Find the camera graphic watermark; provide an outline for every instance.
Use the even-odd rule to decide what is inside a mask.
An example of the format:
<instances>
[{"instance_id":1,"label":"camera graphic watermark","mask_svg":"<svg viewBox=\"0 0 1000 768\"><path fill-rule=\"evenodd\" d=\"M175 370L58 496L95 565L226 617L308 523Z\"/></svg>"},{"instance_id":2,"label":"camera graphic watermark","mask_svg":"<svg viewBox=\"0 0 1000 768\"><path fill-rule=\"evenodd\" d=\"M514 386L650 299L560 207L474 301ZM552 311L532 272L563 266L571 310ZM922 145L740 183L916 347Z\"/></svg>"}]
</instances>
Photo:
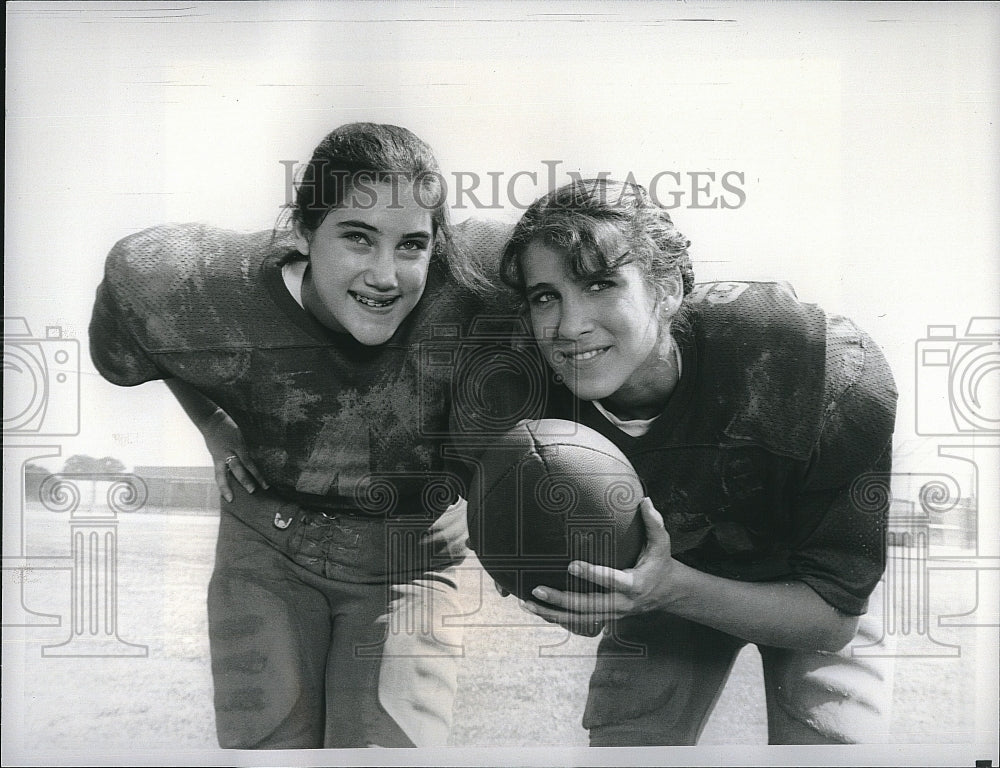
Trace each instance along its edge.
<instances>
[{"instance_id":1,"label":"camera graphic watermark","mask_svg":"<svg viewBox=\"0 0 1000 768\"><path fill-rule=\"evenodd\" d=\"M979 628L1000 626L996 596L1000 581L1000 349L1000 317L973 316L961 336L955 324L928 325L926 337L915 343L915 431L918 437L907 451L895 457L893 474L860 477L852 490L854 501L863 508L883 504L887 510L887 562L877 609L882 616L882 637L866 644L858 642L851 648L854 656L956 658L962 655L962 645L937 638L946 628ZM963 596L962 605L945 597L950 594ZM967 584L960 594L955 592L957 582Z\"/></svg>"},{"instance_id":2,"label":"camera graphic watermark","mask_svg":"<svg viewBox=\"0 0 1000 768\"><path fill-rule=\"evenodd\" d=\"M46 326L44 335L36 337L32 333L24 317L5 317L3 321L3 374L4 382L3 435L72 436L80 433L79 344L77 340L64 338L61 326Z\"/></svg>"},{"instance_id":3,"label":"camera graphic watermark","mask_svg":"<svg viewBox=\"0 0 1000 768\"><path fill-rule=\"evenodd\" d=\"M100 473L49 474L31 496L37 507L29 514L25 468L30 459L61 454L61 446L33 443L33 438L68 437L80 434L80 360L79 341L64 337L62 326L48 325L40 336L33 333L25 317L4 317L3 332L4 408L3 412L4 456L3 552L2 561L4 606L3 627L39 628L63 626L64 615L33 610L33 601L50 596L38 592L43 582L62 571L70 575L69 606L70 637L62 644L42 646L42 656L147 656L147 647L122 640L118 635L117 620L118 601L117 546L118 514L143 507L146 497L144 482L135 475ZM38 501L47 512L69 513L69 555L38 555L27 546L29 515L39 521Z\"/></svg>"},{"instance_id":4,"label":"camera graphic watermark","mask_svg":"<svg viewBox=\"0 0 1000 768\"><path fill-rule=\"evenodd\" d=\"M918 435L943 436L971 434L984 435L1000 435L1000 317L973 317L969 322L964 336L959 336L955 325L929 325L926 338L916 342L916 431Z\"/></svg>"},{"instance_id":5,"label":"camera graphic watermark","mask_svg":"<svg viewBox=\"0 0 1000 768\"><path fill-rule=\"evenodd\" d=\"M544 413L556 386L565 383L555 378L534 342L534 338L521 316L487 316L474 317L466 333L458 324L435 324L430 330L429 337L418 344L418 406L421 434L428 437L447 438L458 444L488 446L491 439L526 419L537 418ZM576 403L566 400L572 411L563 422L567 436L576 433ZM433 414L450 411L451 424L434 424Z\"/></svg>"}]
</instances>

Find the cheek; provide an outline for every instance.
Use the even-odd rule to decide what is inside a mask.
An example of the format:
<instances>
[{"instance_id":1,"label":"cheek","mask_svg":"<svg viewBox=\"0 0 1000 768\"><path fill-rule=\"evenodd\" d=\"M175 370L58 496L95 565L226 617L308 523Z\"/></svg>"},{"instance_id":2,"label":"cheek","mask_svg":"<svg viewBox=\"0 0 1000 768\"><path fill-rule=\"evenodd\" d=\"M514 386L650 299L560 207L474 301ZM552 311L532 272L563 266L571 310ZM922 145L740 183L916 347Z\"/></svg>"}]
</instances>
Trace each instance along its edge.
<instances>
[{"instance_id":1,"label":"cheek","mask_svg":"<svg viewBox=\"0 0 1000 768\"><path fill-rule=\"evenodd\" d=\"M329 262L325 262L323 266L317 269L314 261L311 267L313 277L313 281L319 291L325 294L331 294L340 292L348 287L348 281L345 279L346 271L342 269L334 269L330 267Z\"/></svg>"},{"instance_id":2,"label":"cheek","mask_svg":"<svg viewBox=\"0 0 1000 768\"><path fill-rule=\"evenodd\" d=\"M397 268L397 279L401 287L408 292L422 292L426 282L428 272L429 264L425 263L418 264L405 264Z\"/></svg>"},{"instance_id":3,"label":"cheek","mask_svg":"<svg viewBox=\"0 0 1000 768\"><path fill-rule=\"evenodd\" d=\"M552 347L554 334L554 326L552 322L546 320L544 313L534 310L530 310L529 315L529 320L532 334L536 342L541 349L546 350Z\"/></svg>"}]
</instances>

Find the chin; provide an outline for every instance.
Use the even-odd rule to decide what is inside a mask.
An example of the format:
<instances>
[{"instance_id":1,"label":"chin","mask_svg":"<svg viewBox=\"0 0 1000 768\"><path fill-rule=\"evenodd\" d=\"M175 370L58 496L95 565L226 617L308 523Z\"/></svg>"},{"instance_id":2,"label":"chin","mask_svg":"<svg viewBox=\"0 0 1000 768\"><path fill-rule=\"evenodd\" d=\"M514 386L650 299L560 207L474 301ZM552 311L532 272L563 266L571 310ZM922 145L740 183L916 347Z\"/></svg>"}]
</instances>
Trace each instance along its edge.
<instances>
[{"instance_id":1,"label":"chin","mask_svg":"<svg viewBox=\"0 0 1000 768\"><path fill-rule=\"evenodd\" d=\"M399 326L385 327L376 326L376 327L366 326L368 327L356 327L348 329L349 333L355 340L364 345L371 346L375 346L383 344L390 340Z\"/></svg>"},{"instance_id":2,"label":"chin","mask_svg":"<svg viewBox=\"0 0 1000 768\"><path fill-rule=\"evenodd\" d=\"M578 399L586 401L602 400L613 395L617 388L608 387L595 384L586 384L574 386L567 385L568 387Z\"/></svg>"},{"instance_id":3,"label":"chin","mask_svg":"<svg viewBox=\"0 0 1000 768\"><path fill-rule=\"evenodd\" d=\"M394 331L383 333L375 333L355 334L354 336L357 341L366 346L376 346L384 344L392 338Z\"/></svg>"}]
</instances>

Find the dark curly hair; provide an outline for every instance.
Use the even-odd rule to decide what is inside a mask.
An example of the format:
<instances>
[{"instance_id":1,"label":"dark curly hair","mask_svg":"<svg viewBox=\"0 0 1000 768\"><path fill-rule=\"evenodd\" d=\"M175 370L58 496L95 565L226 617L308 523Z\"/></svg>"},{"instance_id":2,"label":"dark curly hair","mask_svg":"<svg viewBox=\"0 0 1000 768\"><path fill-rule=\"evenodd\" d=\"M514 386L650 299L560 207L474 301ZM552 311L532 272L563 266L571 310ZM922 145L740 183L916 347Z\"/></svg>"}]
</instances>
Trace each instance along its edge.
<instances>
[{"instance_id":1,"label":"dark curly hair","mask_svg":"<svg viewBox=\"0 0 1000 768\"><path fill-rule=\"evenodd\" d=\"M687 248L691 243L675 227L668 212L652 200L645 188L632 182L621 182L602 178L573 181L543 196L529 207L515 227L502 253L500 264L500 277L507 286L523 295L525 285L521 257L530 243L538 242L566 254L573 274L579 277L594 275L630 263L637 264L651 287L656 291L675 268L680 272L685 297L693 289L694 274Z\"/></svg>"}]
</instances>

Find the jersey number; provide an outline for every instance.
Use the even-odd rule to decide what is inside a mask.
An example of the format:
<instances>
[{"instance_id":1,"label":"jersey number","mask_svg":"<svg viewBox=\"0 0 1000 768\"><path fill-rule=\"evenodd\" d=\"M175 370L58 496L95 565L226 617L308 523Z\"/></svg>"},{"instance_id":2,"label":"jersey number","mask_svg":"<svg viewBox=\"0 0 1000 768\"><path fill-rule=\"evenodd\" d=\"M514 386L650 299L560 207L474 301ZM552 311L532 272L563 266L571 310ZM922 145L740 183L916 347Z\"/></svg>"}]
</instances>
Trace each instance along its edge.
<instances>
[{"instance_id":1,"label":"jersey number","mask_svg":"<svg viewBox=\"0 0 1000 768\"><path fill-rule=\"evenodd\" d=\"M693 303L704 301L713 304L726 304L734 301L750 286L746 282L717 282L696 285L688 297L689 301Z\"/></svg>"}]
</instances>

